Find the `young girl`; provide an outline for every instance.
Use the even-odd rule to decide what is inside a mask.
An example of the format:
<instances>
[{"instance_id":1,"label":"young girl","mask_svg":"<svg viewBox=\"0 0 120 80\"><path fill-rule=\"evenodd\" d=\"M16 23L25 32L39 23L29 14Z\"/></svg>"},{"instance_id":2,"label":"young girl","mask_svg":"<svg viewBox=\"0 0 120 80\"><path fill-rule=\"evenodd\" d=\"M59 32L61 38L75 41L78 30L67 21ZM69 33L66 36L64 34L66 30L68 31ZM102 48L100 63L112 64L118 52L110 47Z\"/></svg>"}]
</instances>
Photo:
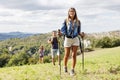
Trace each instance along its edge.
<instances>
[{"instance_id":1,"label":"young girl","mask_svg":"<svg viewBox=\"0 0 120 80\"><path fill-rule=\"evenodd\" d=\"M44 51L45 51L42 45L39 50L39 57L40 63L43 63Z\"/></svg>"}]
</instances>

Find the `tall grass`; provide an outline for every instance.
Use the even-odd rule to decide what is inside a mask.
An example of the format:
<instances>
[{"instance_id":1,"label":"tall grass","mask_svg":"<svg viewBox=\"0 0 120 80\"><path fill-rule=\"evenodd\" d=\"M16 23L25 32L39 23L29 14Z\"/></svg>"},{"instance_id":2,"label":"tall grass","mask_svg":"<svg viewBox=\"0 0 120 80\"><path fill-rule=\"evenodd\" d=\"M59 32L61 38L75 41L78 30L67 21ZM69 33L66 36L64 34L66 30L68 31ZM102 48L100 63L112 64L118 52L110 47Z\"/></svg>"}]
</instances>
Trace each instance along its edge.
<instances>
[{"instance_id":1,"label":"tall grass","mask_svg":"<svg viewBox=\"0 0 120 80\"><path fill-rule=\"evenodd\" d=\"M112 48L97 50L93 52L91 52L85 53L85 68L83 72L81 65L82 67L81 55L77 57L77 62L75 70L76 74L75 76L70 76L69 74L65 74L63 71L63 62L62 60L61 73L61 77L60 75L59 68L57 64L59 63L57 61L55 66L52 65L52 63L39 64L33 65L28 65L20 66L10 67L0 68L0 80L120 80L120 51L120 47L115 47L117 48ZM70 58L68 65L68 70L72 69L71 68L71 60Z\"/></svg>"}]
</instances>

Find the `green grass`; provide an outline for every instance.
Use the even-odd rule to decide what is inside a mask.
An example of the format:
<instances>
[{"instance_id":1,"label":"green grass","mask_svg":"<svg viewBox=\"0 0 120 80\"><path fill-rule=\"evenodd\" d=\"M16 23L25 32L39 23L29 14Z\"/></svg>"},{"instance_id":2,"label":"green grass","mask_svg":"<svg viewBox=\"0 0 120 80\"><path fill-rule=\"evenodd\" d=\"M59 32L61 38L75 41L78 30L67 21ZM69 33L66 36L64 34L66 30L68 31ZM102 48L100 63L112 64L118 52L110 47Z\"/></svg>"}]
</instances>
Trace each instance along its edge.
<instances>
[{"instance_id":1,"label":"green grass","mask_svg":"<svg viewBox=\"0 0 120 80\"><path fill-rule=\"evenodd\" d=\"M20 66L10 67L0 68L0 80L120 80L120 47L115 47L117 48L112 48L102 49L91 52L85 53L85 68L83 72L82 69L81 65L82 65L81 59L81 55L77 57L77 62L75 70L76 74L75 76L71 76L63 72L63 62L62 60L61 75L60 77L59 69L58 65L54 66L53 67L52 63L39 64L33 65L28 65ZM70 70L71 60L69 60L68 66L68 70Z\"/></svg>"}]
</instances>

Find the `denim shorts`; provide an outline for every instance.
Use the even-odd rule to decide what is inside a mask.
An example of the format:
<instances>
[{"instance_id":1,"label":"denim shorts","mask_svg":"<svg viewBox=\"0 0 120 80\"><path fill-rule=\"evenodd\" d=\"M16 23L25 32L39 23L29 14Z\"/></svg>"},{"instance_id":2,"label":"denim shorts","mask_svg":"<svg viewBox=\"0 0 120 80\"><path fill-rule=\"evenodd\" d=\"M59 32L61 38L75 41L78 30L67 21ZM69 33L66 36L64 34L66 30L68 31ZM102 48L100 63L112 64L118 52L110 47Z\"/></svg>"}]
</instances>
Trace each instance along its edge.
<instances>
[{"instance_id":1,"label":"denim shorts","mask_svg":"<svg viewBox=\"0 0 120 80\"><path fill-rule=\"evenodd\" d=\"M52 58L55 58L55 55L58 55L58 57L60 53L59 49L51 49L51 54Z\"/></svg>"},{"instance_id":2,"label":"denim shorts","mask_svg":"<svg viewBox=\"0 0 120 80\"><path fill-rule=\"evenodd\" d=\"M79 44L80 42L78 37L73 38L69 38L65 37L64 43L64 47L65 47L78 46L79 46Z\"/></svg>"}]
</instances>

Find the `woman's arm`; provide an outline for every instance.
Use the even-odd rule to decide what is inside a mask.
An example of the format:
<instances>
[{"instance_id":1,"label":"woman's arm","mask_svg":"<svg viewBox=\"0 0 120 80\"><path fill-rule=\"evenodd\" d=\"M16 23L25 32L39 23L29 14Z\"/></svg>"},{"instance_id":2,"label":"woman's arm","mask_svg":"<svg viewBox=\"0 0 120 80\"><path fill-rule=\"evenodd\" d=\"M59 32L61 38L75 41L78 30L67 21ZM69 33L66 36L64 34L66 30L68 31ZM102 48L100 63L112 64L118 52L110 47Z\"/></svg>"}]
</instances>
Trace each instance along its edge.
<instances>
[{"instance_id":1,"label":"woman's arm","mask_svg":"<svg viewBox=\"0 0 120 80\"><path fill-rule=\"evenodd\" d=\"M67 34L67 30L66 19L62 25L61 30L61 35L66 35Z\"/></svg>"}]
</instances>

